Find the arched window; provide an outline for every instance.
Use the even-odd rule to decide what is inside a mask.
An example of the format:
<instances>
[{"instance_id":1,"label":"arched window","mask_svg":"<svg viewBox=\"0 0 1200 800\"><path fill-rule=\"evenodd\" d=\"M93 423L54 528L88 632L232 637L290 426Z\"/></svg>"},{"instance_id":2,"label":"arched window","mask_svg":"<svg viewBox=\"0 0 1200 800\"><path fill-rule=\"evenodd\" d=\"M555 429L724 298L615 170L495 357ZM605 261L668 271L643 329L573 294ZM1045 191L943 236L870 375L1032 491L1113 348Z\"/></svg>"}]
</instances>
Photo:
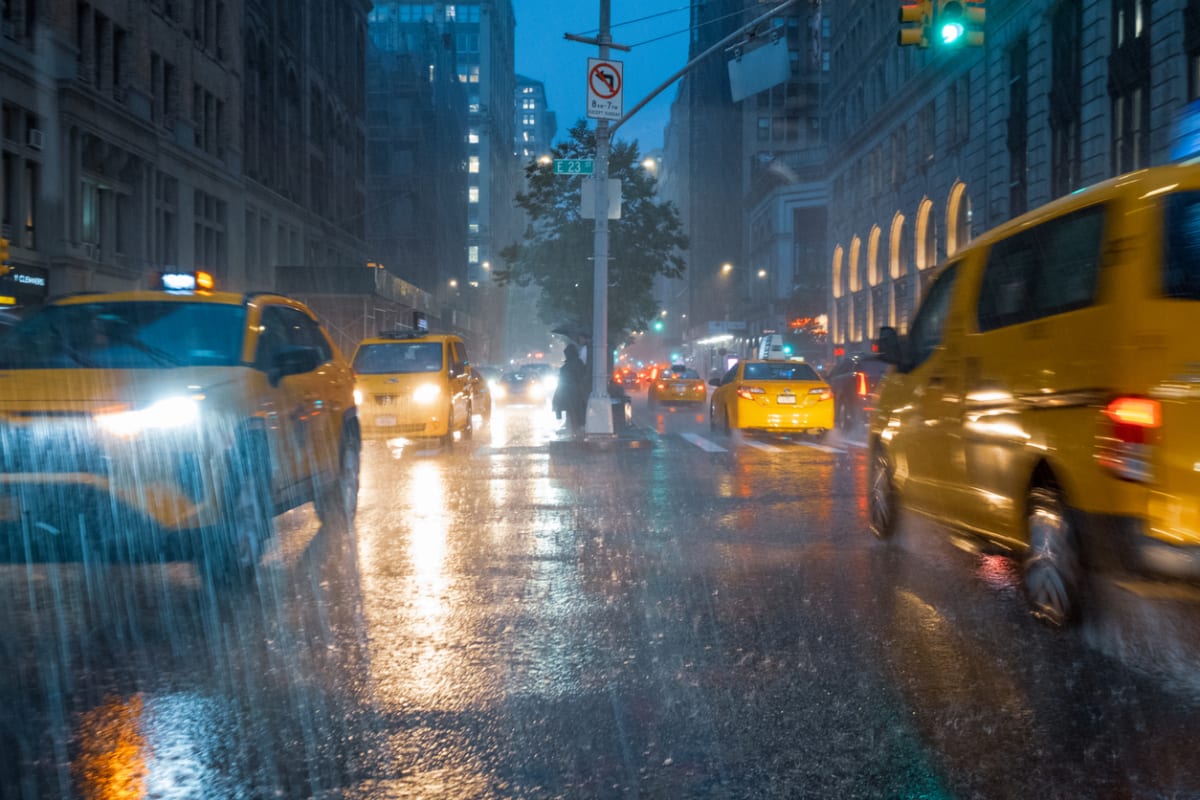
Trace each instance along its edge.
<instances>
[{"instance_id":1,"label":"arched window","mask_svg":"<svg viewBox=\"0 0 1200 800\"><path fill-rule=\"evenodd\" d=\"M839 245L834 249L832 264L832 280L833 294L834 298L840 298L844 295L843 272L844 249Z\"/></svg>"},{"instance_id":2,"label":"arched window","mask_svg":"<svg viewBox=\"0 0 1200 800\"><path fill-rule=\"evenodd\" d=\"M933 203L926 197L920 204L917 215L915 247L915 261L918 271L925 271L936 263L936 224L932 215Z\"/></svg>"},{"instance_id":3,"label":"arched window","mask_svg":"<svg viewBox=\"0 0 1200 800\"><path fill-rule=\"evenodd\" d=\"M868 240L868 258L867 262L868 272L868 284L873 287L879 285L881 278L881 272L879 268L879 245L881 234L881 230L877 224L871 228Z\"/></svg>"},{"instance_id":4,"label":"arched window","mask_svg":"<svg viewBox=\"0 0 1200 800\"><path fill-rule=\"evenodd\" d=\"M857 235L851 241L849 253L849 262L848 266L849 274L849 291L852 293L859 291L862 287L860 262L861 240Z\"/></svg>"},{"instance_id":5,"label":"arched window","mask_svg":"<svg viewBox=\"0 0 1200 800\"><path fill-rule=\"evenodd\" d=\"M970 199L966 192L966 185L959 180L952 188L948 199L946 225L946 253L948 257L953 255L971 240L971 210Z\"/></svg>"}]
</instances>

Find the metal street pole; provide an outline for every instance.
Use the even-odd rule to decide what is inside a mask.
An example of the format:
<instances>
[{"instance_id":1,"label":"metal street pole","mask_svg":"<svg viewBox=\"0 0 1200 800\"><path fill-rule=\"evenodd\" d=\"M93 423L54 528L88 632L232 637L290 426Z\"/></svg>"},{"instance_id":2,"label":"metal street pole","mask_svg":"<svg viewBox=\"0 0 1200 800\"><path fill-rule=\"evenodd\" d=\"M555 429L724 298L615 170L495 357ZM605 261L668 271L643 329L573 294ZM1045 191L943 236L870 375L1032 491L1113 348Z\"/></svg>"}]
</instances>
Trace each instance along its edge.
<instances>
[{"instance_id":1,"label":"metal street pole","mask_svg":"<svg viewBox=\"0 0 1200 800\"><path fill-rule=\"evenodd\" d=\"M595 189L594 270L593 332L590 351L592 360L592 390L589 398L585 422L585 434L597 436L610 436L614 434L611 400L607 392L608 310L608 214L609 120L599 119L596 128L596 160L593 177ZM600 0L599 31L597 39L600 60L609 59L611 41L610 24L610 0Z\"/></svg>"}]
</instances>

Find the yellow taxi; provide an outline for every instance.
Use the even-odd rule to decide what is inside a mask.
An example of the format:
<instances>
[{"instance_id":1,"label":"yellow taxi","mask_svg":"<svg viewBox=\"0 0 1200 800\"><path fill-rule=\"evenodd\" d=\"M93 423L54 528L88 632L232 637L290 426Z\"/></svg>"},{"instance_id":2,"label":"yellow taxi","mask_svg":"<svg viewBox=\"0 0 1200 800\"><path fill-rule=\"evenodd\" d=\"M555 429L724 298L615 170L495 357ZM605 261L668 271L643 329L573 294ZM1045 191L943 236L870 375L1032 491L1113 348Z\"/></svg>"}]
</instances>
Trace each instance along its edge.
<instances>
[{"instance_id":1,"label":"yellow taxi","mask_svg":"<svg viewBox=\"0 0 1200 800\"><path fill-rule=\"evenodd\" d=\"M273 515L312 500L323 524L349 527L356 511L359 479L359 437L351 370L307 306L281 295L212 292L211 279L201 275L163 275L161 290L76 295L57 300L12 328L0 341L0 523L36 538L77 540L99 529L118 550L161 558L182 544L218 577L251 576L265 540L274 533ZM156 532L145 537L130 534L145 527Z\"/></svg>"},{"instance_id":2,"label":"yellow taxi","mask_svg":"<svg viewBox=\"0 0 1200 800\"><path fill-rule=\"evenodd\" d=\"M834 403L830 387L808 363L788 360L756 359L736 362L721 378L714 378L709 381L715 387L710 402L710 428L728 433L735 429L790 433L803 433L822 436L834 426Z\"/></svg>"},{"instance_id":3,"label":"yellow taxi","mask_svg":"<svg viewBox=\"0 0 1200 800\"><path fill-rule=\"evenodd\" d=\"M671 405L704 403L707 398L707 386L696 371L681 364L677 364L659 371L655 378L648 384L647 399L650 406L661 404Z\"/></svg>"},{"instance_id":4,"label":"yellow taxi","mask_svg":"<svg viewBox=\"0 0 1200 800\"><path fill-rule=\"evenodd\" d=\"M395 331L364 339L356 349L352 363L357 379L356 388L363 436L370 439L437 438L447 445L453 442L455 433L466 439L473 435L473 415L483 398L468 361L465 346L460 336L419 331Z\"/></svg>"},{"instance_id":5,"label":"yellow taxi","mask_svg":"<svg viewBox=\"0 0 1200 800\"><path fill-rule=\"evenodd\" d=\"M878 409L870 425L871 469L869 505L872 530L882 538L893 533L901 505L1013 552L1022 563L1024 590L1036 616L1058 625L1075 619L1091 569L1117 567L1164 577L1200 580L1200 349L1195 332L1200 315L1200 165L1168 165L1125 175L1068 195L977 237L942 266L903 339L890 327L880 330L880 356L895 367L880 385Z\"/></svg>"}]
</instances>

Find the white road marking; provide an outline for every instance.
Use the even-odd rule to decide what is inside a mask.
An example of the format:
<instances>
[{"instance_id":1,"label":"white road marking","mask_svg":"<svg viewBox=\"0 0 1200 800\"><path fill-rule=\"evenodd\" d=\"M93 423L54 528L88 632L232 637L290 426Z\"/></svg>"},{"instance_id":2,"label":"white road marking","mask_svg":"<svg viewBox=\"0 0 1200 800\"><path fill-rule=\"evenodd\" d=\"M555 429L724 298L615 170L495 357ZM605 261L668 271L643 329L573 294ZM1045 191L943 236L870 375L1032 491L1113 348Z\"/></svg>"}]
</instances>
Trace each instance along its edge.
<instances>
[{"instance_id":1,"label":"white road marking","mask_svg":"<svg viewBox=\"0 0 1200 800\"><path fill-rule=\"evenodd\" d=\"M780 452L781 448L775 446L770 444L750 439L743 439L743 444L768 452Z\"/></svg>"},{"instance_id":2,"label":"white road marking","mask_svg":"<svg viewBox=\"0 0 1200 800\"><path fill-rule=\"evenodd\" d=\"M688 441L693 444L708 452L727 452L726 448L720 446L706 439L698 434L692 433L684 433L680 435Z\"/></svg>"}]
</instances>

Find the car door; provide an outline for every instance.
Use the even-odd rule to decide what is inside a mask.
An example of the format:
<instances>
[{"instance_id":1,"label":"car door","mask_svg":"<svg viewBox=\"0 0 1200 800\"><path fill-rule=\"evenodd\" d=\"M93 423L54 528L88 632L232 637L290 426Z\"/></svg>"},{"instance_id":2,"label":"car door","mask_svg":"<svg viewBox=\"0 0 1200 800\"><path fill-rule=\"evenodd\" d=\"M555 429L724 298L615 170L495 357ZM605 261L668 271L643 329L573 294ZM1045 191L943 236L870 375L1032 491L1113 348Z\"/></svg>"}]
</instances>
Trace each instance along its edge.
<instances>
[{"instance_id":1,"label":"car door","mask_svg":"<svg viewBox=\"0 0 1200 800\"><path fill-rule=\"evenodd\" d=\"M911 325L908 338L905 380L910 400L896 411L899 424L892 439L892 451L898 475L903 480L906 501L915 508L939 517L953 518L957 512L965 478L961 437L963 372L960 315L955 315L953 302L961 268L959 262L948 265L931 286Z\"/></svg>"},{"instance_id":2,"label":"car door","mask_svg":"<svg viewBox=\"0 0 1200 800\"><path fill-rule=\"evenodd\" d=\"M285 319L280 316L281 306L268 304L260 307L253 364L257 372L254 395L257 399L256 412L263 421L271 460L273 490L276 496L297 481L297 467L295 455L297 434L293 411L292 385L285 380L273 381L269 378L271 367L281 351L289 345Z\"/></svg>"},{"instance_id":3,"label":"car door","mask_svg":"<svg viewBox=\"0 0 1200 800\"><path fill-rule=\"evenodd\" d=\"M334 348L316 320L300 309L288 307L286 311L289 339L293 346L310 347L320 355L320 368L300 376L291 376L304 379L305 428L304 435L310 463L305 466L304 473L310 476L319 474L332 475L338 466L339 446L344 412L353 390L353 375L341 359L336 357Z\"/></svg>"},{"instance_id":4,"label":"car door","mask_svg":"<svg viewBox=\"0 0 1200 800\"><path fill-rule=\"evenodd\" d=\"M447 343L448 382L453 409L453 419L457 425L466 425L469 421L468 408L470 397L469 375L467 369L464 345L460 342L450 339Z\"/></svg>"},{"instance_id":5,"label":"car door","mask_svg":"<svg viewBox=\"0 0 1200 800\"><path fill-rule=\"evenodd\" d=\"M323 442L321 427L326 421L324 379L320 369L313 369L306 372L278 377L271 389L277 420L277 441L273 453L273 467L283 471L285 487L293 487L318 473L327 457L326 453L317 451L315 445ZM281 304L270 304L262 309L259 353L255 362L269 374L272 363L282 350L298 347L313 347L310 327L316 324L300 310Z\"/></svg>"}]
</instances>

